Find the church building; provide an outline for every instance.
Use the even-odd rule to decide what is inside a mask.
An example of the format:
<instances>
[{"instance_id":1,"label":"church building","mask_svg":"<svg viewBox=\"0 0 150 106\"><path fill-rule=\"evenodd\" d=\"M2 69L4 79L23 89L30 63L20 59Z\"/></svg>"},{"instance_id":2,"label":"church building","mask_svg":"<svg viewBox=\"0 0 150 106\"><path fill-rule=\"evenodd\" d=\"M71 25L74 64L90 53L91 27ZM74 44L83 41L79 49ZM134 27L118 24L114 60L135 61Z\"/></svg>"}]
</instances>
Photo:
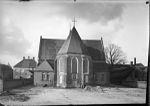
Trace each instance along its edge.
<instances>
[{"instance_id":1,"label":"church building","mask_svg":"<svg viewBox=\"0 0 150 106\"><path fill-rule=\"evenodd\" d=\"M55 86L64 88L71 87L81 87L82 85L99 84L108 84L109 82L109 72L108 67L105 61L105 55L104 50L103 39L97 40L83 40L81 39L79 34L76 29L74 25L73 27L70 31L68 36L66 40L60 39L45 39L41 37L40 36L40 41L38 59L38 65L39 65L46 60L51 62L54 72L54 78L53 76ZM36 75L38 74L33 74Z\"/></svg>"}]
</instances>

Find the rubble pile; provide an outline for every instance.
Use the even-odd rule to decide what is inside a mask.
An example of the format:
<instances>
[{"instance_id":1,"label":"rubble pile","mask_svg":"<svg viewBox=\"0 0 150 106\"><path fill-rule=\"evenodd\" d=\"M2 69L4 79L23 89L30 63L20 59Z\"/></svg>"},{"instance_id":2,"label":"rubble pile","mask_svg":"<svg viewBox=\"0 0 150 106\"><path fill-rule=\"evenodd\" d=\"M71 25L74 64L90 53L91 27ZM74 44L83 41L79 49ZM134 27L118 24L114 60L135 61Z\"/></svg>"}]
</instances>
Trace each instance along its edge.
<instances>
[{"instance_id":1,"label":"rubble pile","mask_svg":"<svg viewBox=\"0 0 150 106\"><path fill-rule=\"evenodd\" d=\"M84 91L99 92L103 92L104 94L104 88L103 88L99 86L94 87L90 86L86 86L84 89Z\"/></svg>"}]
</instances>

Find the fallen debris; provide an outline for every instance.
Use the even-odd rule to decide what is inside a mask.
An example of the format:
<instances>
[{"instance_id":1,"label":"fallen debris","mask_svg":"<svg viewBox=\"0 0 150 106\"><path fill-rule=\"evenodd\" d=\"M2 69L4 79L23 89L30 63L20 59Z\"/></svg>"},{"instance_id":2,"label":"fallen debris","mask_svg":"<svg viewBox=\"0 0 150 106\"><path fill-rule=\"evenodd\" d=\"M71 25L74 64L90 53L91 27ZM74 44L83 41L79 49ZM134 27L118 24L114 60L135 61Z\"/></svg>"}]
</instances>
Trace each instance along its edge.
<instances>
[{"instance_id":1,"label":"fallen debris","mask_svg":"<svg viewBox=\"0 0 150 106\"><path fill-rule=\"evenodd\" d=\"M104 93L105 92L104 88L103 88L99 86L94 87L90 86L86 86L84 89L85 91L89 91L102 92Z\"/></svg>"}]
</instances>

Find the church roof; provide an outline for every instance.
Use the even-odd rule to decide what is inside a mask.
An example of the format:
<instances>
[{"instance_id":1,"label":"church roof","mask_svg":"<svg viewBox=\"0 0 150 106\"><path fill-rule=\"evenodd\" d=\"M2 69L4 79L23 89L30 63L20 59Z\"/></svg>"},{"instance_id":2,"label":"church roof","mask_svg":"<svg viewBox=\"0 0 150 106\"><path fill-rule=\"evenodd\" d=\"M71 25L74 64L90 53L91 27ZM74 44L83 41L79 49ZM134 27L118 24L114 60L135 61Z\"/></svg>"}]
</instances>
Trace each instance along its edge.
<instances>
[{"instance_id":1,"label":"church roof","mask_svg":"<svg viewBox=\"0 0 150 106\"><path fill-rule=\"evenodd\" d=\"M43 38L41 37L40 39L39 50L38 54L39 60L43 60L42 61L46 59L53 60L55 60L56 56L58 52L61 48L65 41L65 39L49 39ZM82 42L86 47L90 56L91 56L93 60L104 60L105 62L104 47L102 41L102 39L98 40L82 40Z\"/></svg>"},{"instance_id":2,"label":"church roof","mask_svg":"<svg viewBox=\"0 0 150 106\"><path fill-rule=\"evenodd\" d=\"M88 55L88 51L86 47L83 43L75 27L73 27L69 34L69 35L67 39L63 44L58 53L59 54L66 54L70 53L79 54L84 54Z\"/></svg>"}]
</instances>

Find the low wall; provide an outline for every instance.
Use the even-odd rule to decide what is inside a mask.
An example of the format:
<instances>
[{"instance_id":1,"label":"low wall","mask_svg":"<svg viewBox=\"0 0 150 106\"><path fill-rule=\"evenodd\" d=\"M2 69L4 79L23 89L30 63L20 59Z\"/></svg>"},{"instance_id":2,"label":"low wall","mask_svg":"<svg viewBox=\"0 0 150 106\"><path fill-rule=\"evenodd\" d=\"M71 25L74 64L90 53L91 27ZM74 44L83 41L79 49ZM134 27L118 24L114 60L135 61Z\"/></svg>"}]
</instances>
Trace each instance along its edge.
<instances>
[{"instance_id":1,"label":"low wall","mask_svg":"<svg viewBox=\"0 0 150 106\"><path fill-rule=\"evenodd\" d=\"M121 85L127 86L130 87L137 88L137 81L123 81Z\"/></svg>"},{"instance_id":2,"label":"low wall","mask_svg":"<svg viewBox=\"0 0 150 106\"><path fill-rule=\"evenodd\" d=\"M7 90L19 87L31 84L33 84L33 79L12 79L14 80L4 81L3 82L3 90Z\"/></svg>"},{"instance_id":3,"label":"low wall","mask_svg":"<svg viewBox=\"0 0 150 106\"><path fill-rule=\"evenodd\" d=\"M126 81L122 82L122 85L130 87L141 88L146 88L147 82L145 81Z\"/></svg>"},{"instance_id":4,"label":"low wall","mask_svg":"<svg viewBox=\"0 0 150 106\"><path fill-rule=\"evenodd\" d=\"M137 81L137 84L138 88L146 88L147 86L147 81Z\"/></svg>"}]
</instances>

